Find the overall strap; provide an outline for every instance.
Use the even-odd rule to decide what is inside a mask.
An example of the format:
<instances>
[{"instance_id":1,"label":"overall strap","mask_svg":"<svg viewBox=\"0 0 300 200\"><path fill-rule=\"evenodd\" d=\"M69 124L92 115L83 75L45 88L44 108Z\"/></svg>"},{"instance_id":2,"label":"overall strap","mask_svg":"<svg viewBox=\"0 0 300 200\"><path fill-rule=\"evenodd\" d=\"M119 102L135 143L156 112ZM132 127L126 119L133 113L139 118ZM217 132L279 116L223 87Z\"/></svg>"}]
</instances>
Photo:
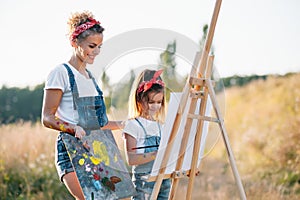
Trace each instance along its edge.
<instances>
[{"instance_id":1,"label":"overall strap","mask_svg":"<svg viewBox=\"0 0 300 200\"><path fill-rule=\"evenodd\" d=\"M136 118L135 119L143 129L145 134L145 137L147 137L147 133L146 130L140 121ZM159 135L161 138L161 128L158 122L157 123L159 131Z\"/></svg>"},{"instance_id":2,"label":"overall strap","mask_svg":"<svg viewBox=\"0 0 300 200\"><path fill-rule=\"evenodd\" d=\"M67 70L68 72L69 80L71 88L72 93L73 91L75 80L74 75L72 71L68 65L64 63L63 64Z\"/></svg>"},{"instance_id":3,"label":"overall strap","mask_svg":"<svg viewBox=\"0 0 300 200\"><path fill-rule=\"evenodd\" d=\"M104 95L103 94L98 85L96 81L95 82L95 78L91 75L93 74L88 70L86 69L87 72L90 78L92 79L97 91L99 95L100 96Z\"/></svg>"},{"instance_id":4,"label":"overall strap","mask_svg":"<svg viewBox=\"0 0 300 200\"><path fill-rule=\"evenodd\" d=\"M67 69L68 73L69 80L72 94L73 96L73 105L75 110L76 110L76 106L74 98L76 98L76 97L74 93L75 78L73 73L69 66L67 64L63 63L64 67ZM75 85L75 89L77 90L77 88Z\"/></svg>"},{"instance_id":5,"label":"overall strap","mask_svg":"<svg viewBox=\"0 0 300 200\"><path fill-rule=\"evenodd\" d=\"M136 118L135 119L139 124L142 128L144 132L145 136L146 138L147 136L147 134L146 130L140 121Z\"/></svg>"}]
</instances>

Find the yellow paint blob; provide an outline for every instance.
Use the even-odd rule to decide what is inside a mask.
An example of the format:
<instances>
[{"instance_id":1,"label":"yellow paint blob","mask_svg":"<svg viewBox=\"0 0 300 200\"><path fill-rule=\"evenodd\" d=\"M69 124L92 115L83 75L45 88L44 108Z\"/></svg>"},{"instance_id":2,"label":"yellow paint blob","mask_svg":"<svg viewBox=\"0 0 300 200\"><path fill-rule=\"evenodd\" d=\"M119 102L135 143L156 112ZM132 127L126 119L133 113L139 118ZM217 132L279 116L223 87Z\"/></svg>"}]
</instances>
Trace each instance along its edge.
<instances>
[{"instance_id":1,"label":"yellow paint blob","mask_svg":"<svg viewBox=\"0 0 300 200\"><path fill-rule=\"evenodd\" d=\"M85 160L83 158L79 160L79 165L83 165L85 162Z\"/></svg>"},{"instance_id":2,"label":"yellow paint blob","mask_svg":"<svg viewBox=\"0 0 300 200\"><path fill-rule=\"evenodd\" d=\"M85 158L88 158L88 155L85 153L84 153L81 155Z\"/></svg>"},{"instance_id":3,"label":"yellow paint blob","mask_svg":"<svg viewBox=\"0 0 300 200\"><path fill-rule=\"evenodd\" d=\"M110 165L110 160L106 147L102 142L98 141L95 140L92 145L93 146L94 154L97 157L92 157L90 158L93 163L96 164L96 163L93 162L98 162L98 160L100 164L100 162L104 162L106 166Z\"/></svg>"},{"instance_id":4,"label":"yellow paint blob","mask_svg":"<svg viewBox=\"0 0 300 200\"><path fill-rule=\"evenodd\" d=\"M59 124L60 130L64 132L66 131L65 125L63 124Z\"/></svg>"},{"instance_id":5,"label":"yellow paint blob","mask_svg":"<svg viewBox=\"0 0 300 200\"><path fill-rule=\"evenodd\" d=\"M118 158L116 154L115 154L114 158L114 162L117 162L118 160Z\"/></svg>"},{"instance_id":6,"label":"yellow paint blob","mask_svg":"<svg viewBox=\"0 0 300 200\"><path fill-rule=\"evenodd\" d=\"M101 159L91 156L90 159L91 160L93 164L97 165L100 164L101 160Z\"/></svg>"}]
</instances>

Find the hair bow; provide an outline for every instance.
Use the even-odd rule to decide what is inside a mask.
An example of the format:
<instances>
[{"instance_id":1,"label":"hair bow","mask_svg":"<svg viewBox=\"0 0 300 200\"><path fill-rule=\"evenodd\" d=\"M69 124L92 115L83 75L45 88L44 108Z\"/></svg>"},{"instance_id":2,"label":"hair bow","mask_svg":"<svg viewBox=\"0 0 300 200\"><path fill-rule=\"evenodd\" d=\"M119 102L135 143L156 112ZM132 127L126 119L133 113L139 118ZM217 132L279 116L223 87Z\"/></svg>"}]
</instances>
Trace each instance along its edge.
<instances>
[{"instance_id":1,"label":"hair bow","mask_svg":"<svg viewBox=\"0 0 300 200\"><path fill-rule=\"evenodd\" d=\"M154 74L152 79L148 81L145 81L141 82L139 86L137 91L138 93L143 92L145 92L151 88L153 84L158 84L164 87L164 82L161 80L157 80L157 79L161 74L163 71L164 70L159 70L154 73L156 74Z\"/></svg>"}]
</instances>

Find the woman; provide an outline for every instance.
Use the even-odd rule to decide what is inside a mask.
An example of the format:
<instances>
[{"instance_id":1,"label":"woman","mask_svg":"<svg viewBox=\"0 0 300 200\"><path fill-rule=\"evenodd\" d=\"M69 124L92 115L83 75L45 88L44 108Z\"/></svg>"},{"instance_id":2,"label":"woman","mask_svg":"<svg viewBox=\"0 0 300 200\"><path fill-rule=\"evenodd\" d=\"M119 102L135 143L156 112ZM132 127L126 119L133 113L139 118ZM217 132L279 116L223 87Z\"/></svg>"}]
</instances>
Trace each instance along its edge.
<instances>
[{"instance_id":1,"label":"woman","mask_svg":"<svg viewBox=\"0 0 300 200\"><path fill-rule=\"evenodd\" d=\"M94 17L91 12L85 11L80 13L76 12L70 17L68 22L70 43L73 49L73 53L68 62L60 64L53 69L48 76L45 84L43 105L42 112L42 124L46 127L60 131L57 139L56 150L56 166L60 179L65 185L71 194L77 199L84 199L84 196L65 147L61 137L62 134L71 134L80 139L87 134L85 130L106 129L111 129L113 130L122 128L121 122L117 121L108 121L106 114L106 110L101 91L91 73L86 68L87 64L93 64L95 58L99 55L101 46L103 41L103 33L104 29Z\"/></svg>"}]
</instances>

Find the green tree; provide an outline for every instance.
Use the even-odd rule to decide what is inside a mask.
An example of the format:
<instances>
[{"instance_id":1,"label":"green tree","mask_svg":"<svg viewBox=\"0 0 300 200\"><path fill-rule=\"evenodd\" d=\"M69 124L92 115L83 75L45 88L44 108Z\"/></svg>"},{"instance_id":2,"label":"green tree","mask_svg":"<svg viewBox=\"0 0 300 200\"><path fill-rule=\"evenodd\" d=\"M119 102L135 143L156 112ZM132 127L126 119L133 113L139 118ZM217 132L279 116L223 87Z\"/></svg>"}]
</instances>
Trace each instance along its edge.
<instances>
[{"instance_id":1,"label":"green tree","mask_svg":"<svg viewBox=\"0 0 300 200\"><path fill-rule=\"evenodd\" d=\"M110 78L109 77L106 73L104 70L101 77L102 89L104 94L103 95L105 100L105 104L108 111L111 105L111 100L112 88L109 82L110 82Z\"/></svg>"},{"instance_id":2,"label":"green tree","mask_svg":"<svg viewBox=\"0 0 300 200\"><path fill-rule=\"evenodd\" d=\"M204 47L207 36L208 30L208 24L205 24L202 29L202 36L199 42L199 49L201 53ZM212 45L210 50L210 54L214 55L214 46Z\"/></svg>"},{"instance_id":3,"label":"green tree","mask_svg":"<svg viewBox=\"0 0 300 200\"><path fill-rule=\"evenodd\" d=\"M41 84L32 89L28 87L24 88L20 88L14 87L10 88L3 86L0 90L0 123L2 124L13 123L21 120L26 121L32 121L34 122L40 120L41 111L42 105L43 92L44 84Z\"/></svg>"},{"instance_id":4,"label":"green tree","mask_svg":"<svg viewBox=\"0 0 300 200\"><path fill-rule=\"evenodd\" d=\"M128 101L130 93L133 83L135 79L135 75L133 70L131 70L129 79L124 82L120 84L115 85L115 89L112 96L111 106L115 107L116 108L126 108L127 104L128 106Z\"/></svg>"},{"instance_id":5,"label":"green tree","mask_svg":"<svg viewBox=\"0 0 300 200\"><path fill-rule=\"evenodd\" d=\"M168 44L167 45L166 50L161 53L160 56L160 61L159 66L162 67L163 71L162 78L164 81L166 85L166 91L167 99L169 99L170 92L178 92L182 91L182 90L184 83L183 81L180 81L176 74L176 65L177 67L176 60L176 40L173 41Z\"/></svg>"}]
</instances>

